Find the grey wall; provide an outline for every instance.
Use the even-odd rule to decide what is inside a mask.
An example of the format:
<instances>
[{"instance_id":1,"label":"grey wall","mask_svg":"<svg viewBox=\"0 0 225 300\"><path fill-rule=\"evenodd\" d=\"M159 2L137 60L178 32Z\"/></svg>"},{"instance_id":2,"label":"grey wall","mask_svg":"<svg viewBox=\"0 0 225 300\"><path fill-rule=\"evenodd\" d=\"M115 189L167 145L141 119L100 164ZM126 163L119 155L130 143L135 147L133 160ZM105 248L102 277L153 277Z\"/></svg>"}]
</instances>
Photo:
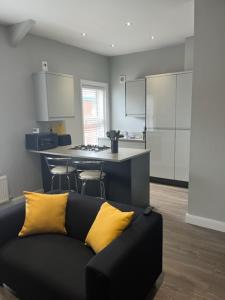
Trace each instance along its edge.
<instances>
[{"instance_id":1,"label":"grey wall","mask_svg":"<svg viewBox=\"0 0 225 300\"><path fill-rule=\"evenodd\" d=\"M194 47L194 36L192 36L187 38L186 37L185 44L185 52L184 69L187 70L192 70L193 68L193 63Z\"/></svg>"},{"instance_id":2,"label":"grey wall","mask_svg":"<svg viewBox=\"0 0 225 300\"><path fill-rule=\"evenodd\" d=\"M132 54L118 56L110 58L110 71L111 93L111 122L114 129L118 128L119 129L129 131L143 131L144 123L144 119L129 117L125 117L125 94L124 85L119 83L119 75L126 75L126 80L132 80L138 78L142 78L147 75L154 74L172 72L184 70L184 44L171 47Z\"/></svg>"},{"instance_id":3,"label":"grey wall","mask_svg":"<svg viewBox=\"0 0 225 300\"><path fill-rule=\"evenodd\" d=\"M0 171L8 176L11 195L16 196L21 195L23 190L34 190L41 187L41 182L39 164L39 160L37 156L27 153L24 147L24 134L31 131L33 127L37 126L35 119L31 74L41 69L41 60L48 60L49 71L73 74L75 82L75 105L76 117L66 121L67 131L72 134L74 144L82 142L81 127L81 108L79 98L80 79L108 82L109 80L108 58L50 40L29 35L15 48L10 47L4 27L0 27Z\"/></svg>"},{"instance_id":4,"label":"grey wall","mask_svg":"<svg viewBox=\"0 0 225 300\"><path fill-rule=\"evenodd\" d=\"M224 32L225 24L225 0L195 0L195 34L194 57L193 95L192 110L192 122L191 145L190 168L189 212L190 214L217 220L225 222L225 36Z\"/></svg>"}]
</instances>

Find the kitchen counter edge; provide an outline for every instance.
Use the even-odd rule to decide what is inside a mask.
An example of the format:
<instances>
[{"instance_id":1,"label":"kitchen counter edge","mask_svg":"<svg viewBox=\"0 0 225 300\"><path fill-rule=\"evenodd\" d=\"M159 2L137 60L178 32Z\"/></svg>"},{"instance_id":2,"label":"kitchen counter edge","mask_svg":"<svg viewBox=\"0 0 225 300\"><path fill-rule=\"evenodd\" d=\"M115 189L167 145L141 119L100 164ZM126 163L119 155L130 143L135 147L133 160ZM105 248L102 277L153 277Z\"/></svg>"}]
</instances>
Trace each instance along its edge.
<instances>
[{"instance_id":1,"label":"kitchen counter edge","mask_svg":"<svg viewBox=\"0 0 225 300\"><path fill-rule=\"evenodd\" d=\"M50 155L54 155L70 157L85 159L106 161L118 163L143 155L147 153L151 153L149 149L137 149L123 148L119 148L119 152L115 154L108 152L100 151L102 152L93 152L76 150L72 150L70 149L74 146L72 145L68 146L59 146L55 148L44 150L39 151L37 150L27 150L28 152L40 154ZM107 154L111 156L112 157L106 157ZM120 155L122 157L117 157ZM105 151L109 151L111 150L107 150ZM121 153L121 151L123 152L125 153Z\"/></svg>"}]
</instances>

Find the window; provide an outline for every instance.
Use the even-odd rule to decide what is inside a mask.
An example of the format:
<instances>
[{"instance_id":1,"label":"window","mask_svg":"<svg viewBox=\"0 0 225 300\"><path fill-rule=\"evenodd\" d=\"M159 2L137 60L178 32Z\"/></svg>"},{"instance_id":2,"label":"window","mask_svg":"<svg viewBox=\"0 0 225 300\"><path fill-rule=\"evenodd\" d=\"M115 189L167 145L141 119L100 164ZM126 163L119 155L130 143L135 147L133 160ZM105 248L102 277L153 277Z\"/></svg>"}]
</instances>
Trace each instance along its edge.
<instances>
[{"instance_id":1,"label":"window","mask_svg":"<svg viewBox=\"0 0 225 300\"><path fill-rule=\"evenodd\" d=\"M98 138L105 136L107 129L108 120L107 115L107 85L105 84L89 83L81 83L82 91L82 98L83 120L83 129L84 143L85 145L90 144L98 144Z\"/></svg>"}]
</instances>

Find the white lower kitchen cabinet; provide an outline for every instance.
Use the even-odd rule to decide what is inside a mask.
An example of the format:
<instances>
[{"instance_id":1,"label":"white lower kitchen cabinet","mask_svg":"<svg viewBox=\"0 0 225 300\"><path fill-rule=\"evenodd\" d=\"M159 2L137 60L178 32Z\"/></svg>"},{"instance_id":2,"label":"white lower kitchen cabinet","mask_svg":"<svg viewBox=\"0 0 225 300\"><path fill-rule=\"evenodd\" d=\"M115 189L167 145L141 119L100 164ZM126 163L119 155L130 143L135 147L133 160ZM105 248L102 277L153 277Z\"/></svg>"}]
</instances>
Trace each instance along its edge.
<instances>
[{"instance_id":1,"label":"white lower kitchen cabinet","mask_svg":"<svg viewBox=\"0 0 225 300\"><path fill-rule=\"evenodd\" d=\"M185 181L189 181L189 167L190 147L190 130L176 130L175 147L175 180Z\"/></svg>"},{"instance_id":2,"label":"white lower kitchen cabinet","mask_svg":"<svg viewBox=\"0 0 225 300\"><path fill-rule=\"evenodd\" d=\"M145 144L144 142L136 141L129 141L119 140L119 147L124 148L128 148L141 149L145 149Z\"/></svg>"},{"instance_id":3,"label":"white lower kitchen cabinet","mask_svg":"<svg viewBox=\"0 0 225 300\"><path fill-rule=\"evenodd\" d=\"M175 154L175 130L148 130L147 133L147 148L150 148L151 152L150 159L150 176L155 177L170 179L174 179Z\"/></svg>"}]
</instances>

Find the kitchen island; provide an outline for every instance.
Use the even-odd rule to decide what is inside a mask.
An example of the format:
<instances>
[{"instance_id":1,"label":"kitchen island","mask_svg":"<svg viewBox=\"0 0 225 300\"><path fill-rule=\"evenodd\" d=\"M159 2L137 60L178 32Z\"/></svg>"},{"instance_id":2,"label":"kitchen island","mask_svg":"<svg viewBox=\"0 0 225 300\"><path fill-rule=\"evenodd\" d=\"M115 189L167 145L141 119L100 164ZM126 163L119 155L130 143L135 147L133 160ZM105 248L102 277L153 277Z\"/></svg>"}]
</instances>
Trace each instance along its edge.
<instances>
[{"instance_id":1,"label":"kitchen island","mask_svg":"<svg viewBox=\"0 0 225 300\"><path fill-rule=\"evenodd\" d=\"M68 146L63 146L41 151L28 150L41 156L42 175L43 187L45 192L50 191L50 174L44 158L45 156L70 157L74 158L74 160L99 160L104 161L103 169L106 174L106 196L107 200L130 204L141 207L145 207L149 205L149 162L150 150L138 149L119 148L119 152L113 154L110 149L98 152L90 151L74 150L72 145ZM97 191L96 184L93 190L93 183L90 183L90 189L87 185L87 193L95 195Z\"/></svg>"}]
</instances>

